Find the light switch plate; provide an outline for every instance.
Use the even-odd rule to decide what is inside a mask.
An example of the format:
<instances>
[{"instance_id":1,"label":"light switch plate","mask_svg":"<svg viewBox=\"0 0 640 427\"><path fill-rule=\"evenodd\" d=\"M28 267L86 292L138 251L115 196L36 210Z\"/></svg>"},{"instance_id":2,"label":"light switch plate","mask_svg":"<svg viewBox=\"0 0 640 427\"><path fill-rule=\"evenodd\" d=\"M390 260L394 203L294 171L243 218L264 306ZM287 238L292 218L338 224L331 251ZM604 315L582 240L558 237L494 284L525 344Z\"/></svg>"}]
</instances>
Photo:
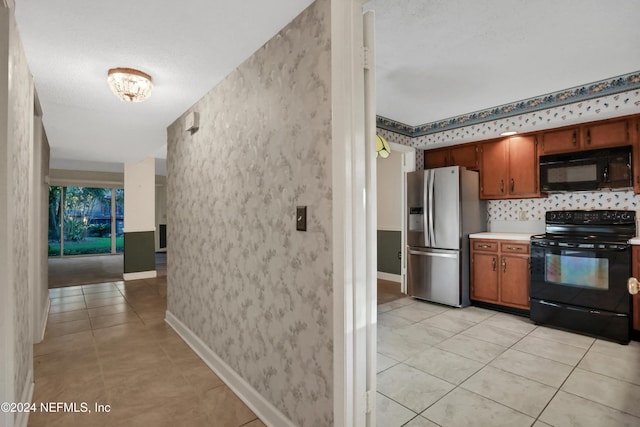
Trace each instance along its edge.
<instances>
[{"instance_id":1,"label":"light switch plate","mask_svg":"<svg viewBox=\"0 0 640 427\"><path fill-rule=\"evenodd\" d=\"M306 213L307 207L305 206L297 206L296 209L296 230L301 231L306 231L306 221L307 217Z\"/></svg>"}]
</instances>

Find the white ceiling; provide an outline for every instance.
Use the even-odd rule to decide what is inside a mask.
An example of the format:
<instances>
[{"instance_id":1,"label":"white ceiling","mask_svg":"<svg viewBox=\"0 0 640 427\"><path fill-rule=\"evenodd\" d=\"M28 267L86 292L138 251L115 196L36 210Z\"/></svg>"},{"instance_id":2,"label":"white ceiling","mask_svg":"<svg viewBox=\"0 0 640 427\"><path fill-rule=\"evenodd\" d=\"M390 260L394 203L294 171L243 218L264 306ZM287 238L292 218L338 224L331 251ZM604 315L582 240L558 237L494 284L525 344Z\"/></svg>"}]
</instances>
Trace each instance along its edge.
<instances>
[{"instance_id":1,"label":"white ceiling","mask_svg":"<svg viewBox=\"0 0 640 427\"><path fill-rule=\"evenodd\" d=\"M371 0L366 8L376 11L377 114L413 126L424 124L597 81L640 70L640 24L640 0Z\"/></svg>"},{"instance_id":2,"label":"white ceiling","mask_svg":"<svg viewBox=\"0 0 640 427\"><path fill-rule=\"evenodd\" d=\"M304 9L312 0L188 0L178 1L138 0L112 0L107 2L15 0L18 25L44 113L44 121L54 159L117 162L136 161L147 156L166 157L166 127ZM640 1L634 0L408 0L371 0L366 8L376 11L377 114L415 126L639 70ZM153 75L155 87L150 100L140 104L124 103L111 94L105 79L108 68L135 67Z\"/></svg>"}]
</instances>

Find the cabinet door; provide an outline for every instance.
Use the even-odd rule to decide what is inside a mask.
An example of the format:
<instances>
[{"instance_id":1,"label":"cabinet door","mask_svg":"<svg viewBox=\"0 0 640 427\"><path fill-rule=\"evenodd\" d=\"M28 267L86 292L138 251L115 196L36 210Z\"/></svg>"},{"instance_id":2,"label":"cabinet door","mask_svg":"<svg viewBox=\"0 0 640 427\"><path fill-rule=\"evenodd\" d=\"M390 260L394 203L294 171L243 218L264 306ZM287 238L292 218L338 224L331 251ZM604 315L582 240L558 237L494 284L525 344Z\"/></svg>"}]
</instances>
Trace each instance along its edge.
<instances>
[{"instance_id":1,"label":"cabinet door","mask_svg":"<svg viewBox=\"0 0 640 427\"><path fill-rule=\"evenodd\" d=\"M500 299L502 304L516 307L529 309L529 284L530 280L529 263L529 258L520 256L502 255L500 269L501 269L500 284Z\"/></svg>"},{"instance_id":2,"label":"cabinet door","mask_svg":"<svg viewBox=\"0 0 640 427\"><path fill-rule=\"evenodd\" d=\"M427 169L448 166L449 152L448 147L443 149L427 150L424 151L424 168Z\"/></svg>"},{"instance_id":3,"label":"cabinet door","mask_svg":"<svg viewBox=\"0 0 640 427\"><path fill-rule=\"evenodd\" d=\"M633 146L633 166L634 186L634 190L635 194L640 194L640 118L635 118L630 125L631 139Z\"/></svg>"},{"instance_id":4,"label":"cabinet door","mask_svg":"<svg viewBox=\"0 0 640 427\"><path fill-rule=\"evenodd\" d=\"M535 196L539 194L538 189L538 181L539 171L535 137L531 136L523 137L511 137L509 140L509 148L508 152L509 158L509 168L508 193L512 196L516 196L520 197L527 196Z\"/></svg>"},{"instance_id":5,"label":"cabinet door","mask_svg":"<svg viewBox=\"0 0 640 427\"><path fill-rule=\"evenodd\" d=\"M640 331L640 294L634 295L632 300L633 304L632 310L633 322L633 329ZM633 246L632 251L632 276L640 280L640 246Z\"/></svg>"},{"instance_id":6,"label":"cabinet door","mask_svg":"<svg viewBox=\"0 0 640 427\"><path fill-rule=\"evenodd\" d=\"M477 149L477 144L466 144L461 146L450 148L450 160L452 165L462 166L470 170L478 170L479 165Z\"/></svg>"},{"instance_id":7,"label":"cabinet door","mask_svg":"<svg viewBox=\"0 0 640 427\"><path fill-rule=\"evenodd\" d=\"M629 145L629 128L627 120L621 120L619 121L608 122L601 124L593 125L585 127L585 140L584 149L594 149L606 147Z\"/></svg>"},{"instance_id":8,"label":"cabinet door","mask_svg":"<svg viewBox=\"0 0 640 427\"><path fill-rule=\"evenodd\" d=\"M498 141L489 142L481 144L481 155L480 198L484 199L505 198L507 183L507 146L508 140L500 140Z\"/></svg>"},{"instance_id":9,"label":"cabinet door","mask_svg":"<svg viewBox=\"0 0 640 427\"><path fill-rule=\"evenodd\" d=\"M541 133L541 140L540 155L569 152L579 150L579 139L578 127L546 132Z\"/></svg>"},{"instance_id":10,"label":"cabinet door","mask_svg":"<svg viewBox=\"0 0 640 427\"><path fill-rule=\"evenodd\" d=\"M471 269L471 299L497 303L499 301L498 282L498 256L494 254L478 253L472 253L471 262L472 262Z\"/></svg>"}]
</instances>

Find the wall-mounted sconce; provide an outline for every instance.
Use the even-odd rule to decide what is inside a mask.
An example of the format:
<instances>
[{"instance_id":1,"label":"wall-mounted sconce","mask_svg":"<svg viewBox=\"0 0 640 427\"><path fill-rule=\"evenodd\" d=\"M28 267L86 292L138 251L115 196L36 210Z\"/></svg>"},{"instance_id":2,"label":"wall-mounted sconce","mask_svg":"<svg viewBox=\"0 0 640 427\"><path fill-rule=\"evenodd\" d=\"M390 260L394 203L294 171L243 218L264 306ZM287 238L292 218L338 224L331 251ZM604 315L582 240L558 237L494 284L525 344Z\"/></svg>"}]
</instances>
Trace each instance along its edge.
<instances>
[{"instance_id":1,"label":"wall-mounted sconce","mask_svg":"<svg viewBox=\"0 0 640 427\"><path fill-rule=\"evenodd\" d=\"M379 157L386 158L389 156L391 151L388 143L384 138L379 135L376 135L376 157L381 156Z\"/></svg>"}]
</instances>

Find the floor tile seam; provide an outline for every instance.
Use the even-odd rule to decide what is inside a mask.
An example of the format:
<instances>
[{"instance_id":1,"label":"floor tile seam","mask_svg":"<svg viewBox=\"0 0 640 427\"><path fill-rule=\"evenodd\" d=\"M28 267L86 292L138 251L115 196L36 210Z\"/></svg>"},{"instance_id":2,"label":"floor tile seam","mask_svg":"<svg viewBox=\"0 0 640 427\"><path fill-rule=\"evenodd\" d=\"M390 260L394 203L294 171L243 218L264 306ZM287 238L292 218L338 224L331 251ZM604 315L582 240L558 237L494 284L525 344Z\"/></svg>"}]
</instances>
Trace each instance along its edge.
<instances>
[{"instance_id":1,"label":"floor tile seam","mask_svg":"<svg viewBox=\"0 0 640 427\"><path fill-rule=\"evenodd\" d=\"M577 394L569 391L560 389L561 390L557 390L571 395L582 399L608 408L621 413L632 416L632 417L637 418L640 422L640 416L631 413L618 408L613 407L607 404L600 402L594 400ZM554 397L555 399L555 394Z\"/></svg>"},{"instance_id":2,"label":"floor tile seam","mask_svg":"<svg viewBox=\"0 0 640 427\"><path fill-rule=\"evenodd\" d=\"M546 402L544 406L536 416L528 414L516 408L514 408L505 403L500 402L488 396L486 396L475 391L469 389L463 386L466 381L461 383L458 387L464 390L478 395L506 407L525 415L536 420L539 417L550 402L557 393L557 388L554 392L551 398ZM553 388L555 387L550 387Z\"/></svg>"},{"instance_id":3,"label":"floor tile seam","mask_svg":"<svg viewBox=\"0 0 640 427\"><path fill-rule=\"evenodd\" d=\"M419 418L422 418L427 420L437 426L442 427L442 425L435 422L431 420L429 420L425 417L423 415L417 414L416 416L412 418L401 426L401 427L405 427L410 423L415 420Z\"/></svg>"},{"instance_id":4,"label":"floor tile seam","mask_svg":"<svg viewBox=\"0 0 640 427\"><path fill-rule=\"evenodd\" d=\"M525 413L520 410L511 407L503 403L497 401L492 398L483 395L465 388L461 385L457 386L454 390L459 388L467 392L472 393L485 399L492 401L492 402L509 409L519 413L529 418L536 419L537 421L537 418ZM535 420L532 424L532 426L535 422ZM545 407L546 409L546 404Z\"/></svg>"},{"instance_id":5,"label":"floor tile seam","mask_svg":"<svg viewBox=\"0 0 640 427\"><path fill-rule=\"evenodd\" d=\"M493 359L489 362L483 362L472 359L464 355L461 355L445 349L436 346L441 343L436 343L438 344L431 345L431 347L444 352L450 355L456 356L475 363L479 363L485 365L482 367L486 366L495 360L495 358ZM401 363L407 363L405 362L411 359L416 356L411 357L400 362ZM420 370L419 368L415 367L415 368ZM479 370L482 369L481 367Z\"/></svg>"},{"instance_id":6,"label":"floor tile seam","mask_svg":"<svg viewBox=\"0 0 640 427\"><path fill-rule=\"evenodd\" d=\"M490 364L494 362L493 361L488 364L478 371L476 373L485 368L486 367L490 367L515 376L531 381L549 388L558 390L560 388L558 387L547 384L535 379L524 376L524 375L509 371L496 366ZM471 376L467 379L467 380L471 378ZM475 375L474 373L472 376Z\"/></svg>"},{"instance_id":7,"label":"floor tile seam","mask_svg":"<svg viewBox=\"0 0 640 427\"><path fill-rule=\"evenodd\" d=\"M539 328L535 328L530 334L527 334L535 338L540 339L545 341L549 341L553 343L566 345L577 349L582 350L588 351L592 346L595 342L595 338L594 340L587 348L579 346L562 341L557 340L549 338L542 337L534 335L530 335L532 333ZM559 331L566 332L566 331L559 330ZM544 325L539 325L542 326Z\"/></svg>"},{"instance_id":8,"label":"floor tile seam","mask_svg":"<svg viewBox=\"0 0 640 427\"><path fill-rule=\"evenodd\" d=\"M406 409L410 411L417 416L418 414L419 416L422 411L420 412L417 412L412 409L411 409L402 403L383 393L380 390L376 389L376 393L378 393L390 400Z\"/></svg>"},{"instance_id":9,"label":"floor tile seam","mask_svg":"<svg viewBox=\"0 0 640 427\"><path fill-rule=\"evenodd\" d=\"M538 328L536 328L524 336L508 348L517 351L545 359L564 364L565 365L574 368L580 363L587 353L588 353L589 349L586 350L582 348L571 346L576 349L584 350L584 354L581 357L579 361L575 363L575 365L563 362L533 353L520 349L514 348L515 346L526 338L530 336L532 332ZM539 337L533 336L533 338L540 339L544 341L550 341L556 344L563 344L556 341L551 340L547 340ZM590 347L594 344L592 343Z\"/></svg>"},{"instance_id":10,"label":"floor tile seam","mask_svg":"<svg viewBox=\"0 0 640 427\"><path fill-rule=\"evenodd\" d=\"M537 422L540 417L546 410L550 404L556 397L560 391L566 392L568 391L562 389L568 380L577 368L579 364L584 358L588 352L588 349L574 366L571 366L571 370L559 386L551 398L544 407L536 419ZM590 345L590 349L595 342ZM588 400L594 402L589 399L585 399Z\"/></svg>"},{"instance_id":11,"label":"floor tile seam","mask_svg":"<svg viewBox=\"0 0 640 427\"><path fill-rule=\"evenodd\" d=\"M536 329L537 329L537 326L533 329L528 332L525 333L504 327L499 325L493 324L488 324L485 326L490 326L501 330L502 331L506 331L511 333L520 334L524 334L524 337L528 335ZM476 325L482 325L485 321L481 322Z\"/></svg>"},{"instance_id":12,"label":"floor tile seam","mask_svg":"<svg viewBox=\"0 0 640 427\"><path fill-rule=\"evenodd\" d=\"M467 331L468 333L468 329L458 333L460 334L469 337L491 344L497 345L509 349L514 344L511 344L507 346L491 341L482 337L470 334L466 334ZM517 340L519 341L521 338Z\"/></svg>"},{"instance_id":13,"label":"floor tile seam","mask_svg":"<svg viewBox=\"0 0 640 427\"><path fill-rule=\"evenodd\" d=\"M640 384L635 383L619 378L615 377L599 372L592 371L583 367L580 367L578 363L575 369L588 373L592 373L593 374L598 375L617 381L640 388Z\"/></svg>"},{"instance_id":14,"label":"floor tile seam","mask_svg":"<svg viewBox=\"0 0 640 427\"><path fill-rule=\"evenodd\" d=\"M75 321L86 320L84 319L75 319L67 320L56 322L51 321L50 317L48 320L47 318L47 325L51 324L52 325L62 324ZM63 313L48 313L48 316L53 315L61 314ZM88 311L87 313L87 319L91 318L88 315ZM84 310L89 310L87 309L81 309ZM80 311L82 310L78 310L76 311Z\"/></svg>"},{"instance_id":15,"label":"floor tile seam","mask_svg":"<svg viewBox=\"0 0 640 427\"><path fill-rule=\"evenodd\" d=\"M246 426L251 423L257 420L258 420L260 419L256 416L257 417L252 420L237 427L242 427Z\"/></svg>"},{"instance_id":16,"label":"floor tile seam","mask_svg":"<svg viewBox=\"0 0 640 427\"><path fill-rule=\"evenodd\" d=\"M456 388L460 386L460 384L455 383L451 382L451 380L444 378L441 377L433 373L428 372L423 370L418 367L408 364L406 362L401 362L399 363L404 364L409 367L418 370L423 373L443 381L448 383ZM463 382L470 378L470 377L474 375L482 369L485 367L483 366L484 367L480 368L463 381ZM472 359L468 359L466 360L470 360ZM394 365L394 367L396 366L398 365ZM387 370L389 369L391 368L387 368ZM471 360L474 362L476 361Z\"/></svg>"}]
</instances>

